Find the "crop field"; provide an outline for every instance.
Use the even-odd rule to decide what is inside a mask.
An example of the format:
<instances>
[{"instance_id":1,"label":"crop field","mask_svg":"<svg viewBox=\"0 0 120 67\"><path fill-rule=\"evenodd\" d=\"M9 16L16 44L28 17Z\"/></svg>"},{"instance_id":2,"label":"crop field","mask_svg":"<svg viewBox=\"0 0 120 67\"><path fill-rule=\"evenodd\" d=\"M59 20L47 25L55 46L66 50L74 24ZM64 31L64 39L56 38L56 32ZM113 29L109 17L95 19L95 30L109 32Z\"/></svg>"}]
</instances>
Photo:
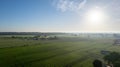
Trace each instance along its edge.
<instances>
[{"instance_id":1,"label":"crop field","mask_svg":"<svg viewBox=\"0 0 120 67\"><path fill-rule=\"evenodd\" d=\"M6 36L2 36L1 34L0 39L0 67L93 67L92 64L92 63L95 59L99 59L103 61L103 56L105 56L101 54L101 50L111 51L120 52L120 47L118 46L112 46L114 38L99 38L91 37L91 38L75 36L58 36L58 39L54 40L28 40L24 39L12 38L8 35ZM33 37L30 35L29 35L29 36ZM23 35L22 37L24 37Z\"/></svg>"}]
</instances>

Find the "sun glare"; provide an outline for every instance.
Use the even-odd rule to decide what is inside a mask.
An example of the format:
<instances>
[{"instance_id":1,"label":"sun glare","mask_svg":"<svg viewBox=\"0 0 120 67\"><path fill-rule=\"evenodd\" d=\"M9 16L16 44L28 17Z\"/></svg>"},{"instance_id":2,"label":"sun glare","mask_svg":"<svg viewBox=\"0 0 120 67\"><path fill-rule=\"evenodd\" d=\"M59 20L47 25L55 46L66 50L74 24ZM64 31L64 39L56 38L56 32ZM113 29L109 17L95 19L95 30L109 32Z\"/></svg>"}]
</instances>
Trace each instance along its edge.
<instances>
[{"instance_id":1,"label":"sun glare","mask_svg":"<svg viewBox=\"0 0 120 67\"><path fill-rule=\"evenodd\" d=\"M101 31L105 29L107 25L106 25L109 17L108 16L106 12L106 11L99 7L97 8L93 8L88 10L85 14L83 20L84 23L83 24L84 27L82 28L88 31L95 31L93 32L97 31Z\"/></svg>"},{"instance_id":2,"label":"sun glare","mask_svg":"<svg viewBox=\"0 0 120 67\"><path fill-rule=\"evenodd\" d=\"M94 24L95 25L99 24L103 22L105 18L105 16L103 12L104 11L102 11L98 9L94 9L94 10L89 11L86 16L87 16L87 20L90 24Z\"/></svg>"}]
</instances>

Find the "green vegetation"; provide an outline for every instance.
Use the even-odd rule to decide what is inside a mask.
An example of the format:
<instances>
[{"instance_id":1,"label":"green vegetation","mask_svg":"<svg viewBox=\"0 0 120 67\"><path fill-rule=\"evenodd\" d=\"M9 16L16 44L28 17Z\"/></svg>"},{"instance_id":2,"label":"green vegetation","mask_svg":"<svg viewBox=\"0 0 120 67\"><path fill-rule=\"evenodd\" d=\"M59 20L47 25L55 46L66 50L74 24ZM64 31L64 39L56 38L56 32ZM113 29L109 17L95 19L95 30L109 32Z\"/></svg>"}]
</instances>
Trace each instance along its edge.
<instances>
[{"instance_id":1,"label":"green vegetation","mask_svg":"<svg viewBox=\"0 0 120 67\"><path fill-rule=\"evenodd\" d=\"M112 64L116 67L120 67L120 54L116 52L111 52L111 53L105 56L104 59L105 60L106 60L108 65L111 65Z\"/></svg>"},{"instance_id":2,"label":"green vegetation","mask_svg":"<svg viewBox=\"0 0 120 67\"><path fill-rule=\"evenodd\" d=\"M114 38L101 38L97 37L97 38L78 36L74 36L70 35L66 36L62 35L54 35L58 37L58 39L48 40L36 40L20 38L12 38L13 35L9 35L2 37L4 36L0 35L0 67L93 67L92 63L94 59L99 59L103 61L103 56L105 56L100 53L102 49L103 50L110 51L120 52L120 47L111 45L113 44L113 42ZM35 36L29 35L19 35L19 37L33 37Z\"/></svg>"}]
</instances>

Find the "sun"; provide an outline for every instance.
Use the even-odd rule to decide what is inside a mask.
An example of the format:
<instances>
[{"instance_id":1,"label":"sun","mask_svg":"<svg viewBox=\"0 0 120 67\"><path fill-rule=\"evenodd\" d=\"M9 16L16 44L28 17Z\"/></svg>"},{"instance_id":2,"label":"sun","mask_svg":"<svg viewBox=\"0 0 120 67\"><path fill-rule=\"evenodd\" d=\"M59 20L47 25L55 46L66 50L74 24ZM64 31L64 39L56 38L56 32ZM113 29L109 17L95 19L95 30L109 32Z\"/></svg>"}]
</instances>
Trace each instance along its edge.
<instances>
[{"instance_id":1,"label":"sun","mask_svg":"<svg viewBox=\"0 0 120 67\"><path fill-rule=\"evenodd\" d=\"M108 28L109 18L110 20L109 14L108 16L107 10L101 7L99 7L93 6L95 7L92 7L88 9L85 9L87 10L83 13L82 20L83 24L82 22L82 28L87 31L91 31L95 32L99 31L103 31Z\"/></svg>"},{"instance_id":2,"label":"sun","mask_svg":"<svg viewBox=\"0 0 120 67\"><path fill-rule=\"evenodd\" d=\"M101 21L103 17L102 18L102 13L98 11L94 11L90 12L90 14L88 16L88 20L93 22L97 22Z\"/></svg>"},{"instance_id":3,"label":"sun","mask_svg":"<svg viewBox=\"0 0 120 67\"><path fill-rule=\"evenodd\" d=\"M104 15L106 14L102 13L104 12L98 9L93 9L89 11L86 16L86 20L91 24L92 24L96 25L102 23L104 21L105 17Z\"/></svg>"}]
</instances>

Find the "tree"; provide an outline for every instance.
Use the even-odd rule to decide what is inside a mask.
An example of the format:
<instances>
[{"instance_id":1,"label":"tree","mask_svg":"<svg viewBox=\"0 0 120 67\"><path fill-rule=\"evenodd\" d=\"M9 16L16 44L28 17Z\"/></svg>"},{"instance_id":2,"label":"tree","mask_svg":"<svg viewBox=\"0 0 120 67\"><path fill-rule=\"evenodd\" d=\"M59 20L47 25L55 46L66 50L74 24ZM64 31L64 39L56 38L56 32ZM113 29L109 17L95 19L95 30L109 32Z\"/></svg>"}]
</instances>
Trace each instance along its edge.
<instances>
[{"instance_id":1,"label":"tree","mask_svg":"<svg viewBox=\"0 0 120 67\"><path fill-rule=\"evenodd\" d=\"M93 65L95 67L102 67L102 62L99 60L94 60Z\"/></svg>"},{"instance_id":2,"label":"tree","mask_svg":"<svg viewBox=\"0 0 120 67\"><path fill-rule=\"evenodd\" d=\"M15 36L11 36L11 38L15 38Z\"/></svg>"},{"instance_id":3,"label":"tree","mask_svg":"<svg viewBox=\"0 0 120 67\"><path fill-rule=\"evenodd\" d=\"M108 55L104 56L104 60L108 62L107 64L109 65L112 64L116 67L120 67L120 54L116 52L113 52Z\"/></svg>"}]
</instances>

